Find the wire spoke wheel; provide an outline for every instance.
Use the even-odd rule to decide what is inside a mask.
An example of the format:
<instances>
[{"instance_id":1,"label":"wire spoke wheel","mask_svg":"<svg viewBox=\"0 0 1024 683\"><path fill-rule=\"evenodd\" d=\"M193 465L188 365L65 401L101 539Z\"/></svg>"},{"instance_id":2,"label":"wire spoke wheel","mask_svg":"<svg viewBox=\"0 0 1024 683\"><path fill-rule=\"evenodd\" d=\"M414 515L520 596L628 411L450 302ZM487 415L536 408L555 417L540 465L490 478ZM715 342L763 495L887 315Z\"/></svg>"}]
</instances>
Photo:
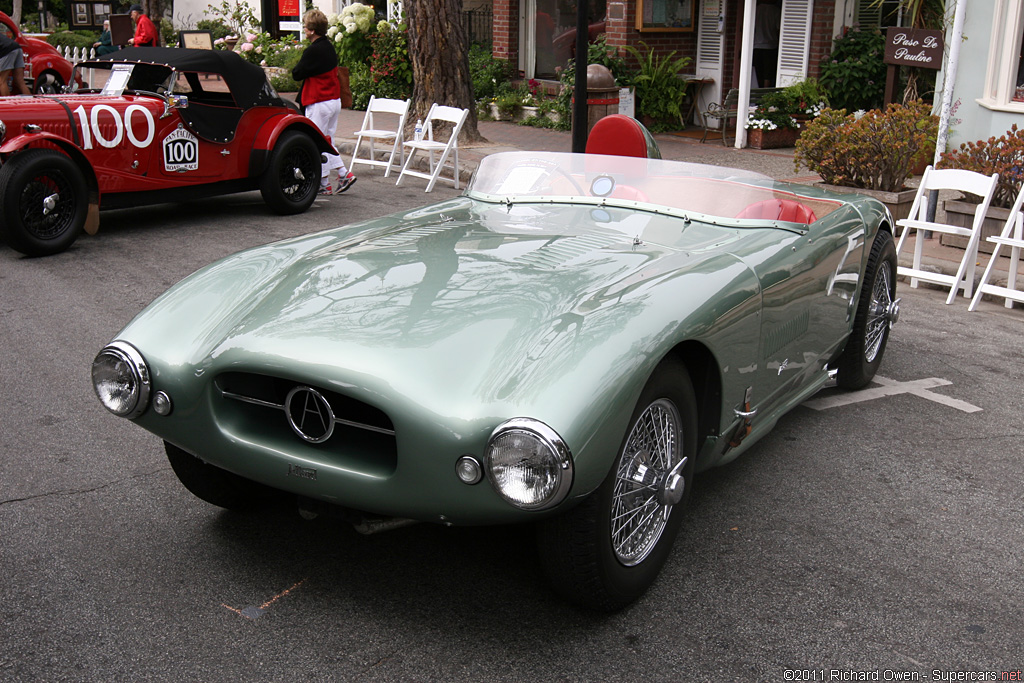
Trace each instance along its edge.
<instances>
[{"instance_id":1,"label":"wire spoke wheel","mask_svg":"<svg viewBox=\"0 0 1024 683\"><path fill-rule=\"evenodd\" d=\"M681 460L680 445L681 420L676 406L668 399L659 399L646 408L637 421L627 440L615 479L612 502L611 529L613 549L618 560L625 566L633 566L645 560L660 538L668 521L673 505L667 502L662 494L671 473Z\"/></svg>"},{"instance_id":2,"label":"wire spoke wheel","mask_svg":"<svg viewBox=\"0 0 1024 683\"><path fill-rule=\"evenodd\" d=\"M22 222L26 231L37 238L43 240L53 239L72 227L76 212L71 181L59 170L54 169L41 172L30 179L22 190L19 204Z\"/></svg>"},{"instance_id":3,"label":"wire spoke wheel","mask_svg":"<svg viewBox=\"0 0 1024 683\"><path fill-rule=\"evenodd\" d=\"M891 312L893 304L890 263L882 261L872 290L870 310L866 321L865 360L869 363L873 362L878 354L891 325Z\"/></svg>"}]
</instances>

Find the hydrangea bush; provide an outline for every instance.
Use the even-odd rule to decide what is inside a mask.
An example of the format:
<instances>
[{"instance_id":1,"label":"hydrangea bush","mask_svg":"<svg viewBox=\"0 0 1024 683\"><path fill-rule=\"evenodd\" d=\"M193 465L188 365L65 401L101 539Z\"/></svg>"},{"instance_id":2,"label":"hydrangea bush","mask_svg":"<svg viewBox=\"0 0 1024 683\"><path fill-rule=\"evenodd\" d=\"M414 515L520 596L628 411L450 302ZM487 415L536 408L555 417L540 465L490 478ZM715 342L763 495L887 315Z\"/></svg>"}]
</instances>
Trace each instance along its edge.
<instances>
[{"instance_id":1,"label":"hydrangea bush","mask_svg":"<svg viewBox=\"0 0 1024 683\"><path fill-rule=\"evenodd\" d=\"M370 37L377 27L373 7L360 3L353 3L343 9L341 13L330 17L327 35L333 42L341 65L351 67L366 62L373 53Z\"/></svg>"}]
</instances>

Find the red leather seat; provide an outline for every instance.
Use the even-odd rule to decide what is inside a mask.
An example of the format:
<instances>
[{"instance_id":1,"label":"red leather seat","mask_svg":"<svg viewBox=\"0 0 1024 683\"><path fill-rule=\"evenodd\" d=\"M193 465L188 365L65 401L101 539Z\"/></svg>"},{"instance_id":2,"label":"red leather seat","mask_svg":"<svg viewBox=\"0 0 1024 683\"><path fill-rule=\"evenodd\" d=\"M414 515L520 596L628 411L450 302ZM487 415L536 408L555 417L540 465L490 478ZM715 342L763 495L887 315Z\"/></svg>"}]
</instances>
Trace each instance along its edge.
<instances>
[{"instance_id":1,"label":"red leather seat","mask_svg":"<svg viewBox=\"0 0 1024 683\"><path fill-rule=\"evenodd\" d=\"M755 203L748 206L739 213L736 218L746 219L777 220L799 223L810 224L816 220L816 216L810 208L803 204L793 200L773 198Z\"/></svg>"},{"instance_id":2,"label":"red leather seat","mask_svg":"<svg viewBox=\"0 0 1024 683\"><path fill-rule=\"evenodd\" d=\"M585 153L646 158L661 158L656 144L642 124L632 117L618 114L602 117L589 133Z\"/></svg>"}]
</instances>

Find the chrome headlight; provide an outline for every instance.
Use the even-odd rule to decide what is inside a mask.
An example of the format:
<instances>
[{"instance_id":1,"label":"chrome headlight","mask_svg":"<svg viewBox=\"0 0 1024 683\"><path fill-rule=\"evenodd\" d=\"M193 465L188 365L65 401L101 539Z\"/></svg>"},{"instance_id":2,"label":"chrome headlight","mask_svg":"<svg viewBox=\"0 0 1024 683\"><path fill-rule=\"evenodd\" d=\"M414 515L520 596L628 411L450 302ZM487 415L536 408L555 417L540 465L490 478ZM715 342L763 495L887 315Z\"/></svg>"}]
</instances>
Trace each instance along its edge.
<instances>
[{"instance_id":1,"label":"chrome headlight","mask_svg":"<svg viewBox=\"0 0 1024 683\"><path fill-rule=\"evenodd\" d=\"M541 422L526 418L515 418L505 422L495 429L490 438L485 453L485 464L490 482L499 495L512 505L525 510L539 510L555 506L563 500L570 490L573 478L573 460L567 446L555 431Z\"/></svg>"},{"instance_id":2,"label":"chrome headlight","mask_svg":"<svg viewBox=\"0 0 1024 683\"><path fill-rule=\"evenodd\" d=\"M149 370L141 354L130 344L120 341L114 341L99 352L92 364L92 379L95 392L104 407L116 415L130 419L141 415L148 407L151 383Z\"/></svg>"},{"instance_id":3,"label":"chrome headlight","mask_svg":"<svg viewBox=\"0 0 1024 683\"><path fill-rule=\"evenodd\" d=\"M2 122L4 121L0 120L0 142L1 144L4 140L6 135L6 125Z\"/></svg>"}]
</instances>

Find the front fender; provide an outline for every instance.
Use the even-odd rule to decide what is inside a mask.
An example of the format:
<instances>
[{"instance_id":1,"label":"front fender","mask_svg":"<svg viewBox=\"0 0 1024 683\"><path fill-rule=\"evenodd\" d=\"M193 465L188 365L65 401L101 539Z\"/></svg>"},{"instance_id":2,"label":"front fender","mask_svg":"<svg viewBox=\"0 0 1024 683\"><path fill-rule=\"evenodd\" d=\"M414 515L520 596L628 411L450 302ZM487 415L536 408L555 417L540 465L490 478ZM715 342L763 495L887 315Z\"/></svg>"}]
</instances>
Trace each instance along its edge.
<instances>
[{"instance_id":1,"label":"front fender","mask_svg":"<svg viewBox=\"0 0 1024 683\"><path fill-rule=\"evenodd\" d=\"M0 147L0 163L7 163L13 155L23 150L39 146L53 145L57 147L69 156L83 174L88 190L88 208L84 229L87 234L94 235L98 232L99 224L99 202L100 196L97 178L89 161L77 146L65 138L46 132L37 132L18 135L4 142Z\"/></svg>"},{"instance_id":2,"label":"front fender","mask_svg":"<svg viewBox=\"0 0 1024 683\"><path fill-rule=\"evenodd\" d=\"M309 136L314 142L321 153L338 155L338 151L333 145L307 117L296 114L282 114L266 121L257 133L253 142L253 150L250 156L249 169L249 177L261 176L267 166L271 154L281 135L290 130L294 130Z\"/></svg>"}]
</instances>

